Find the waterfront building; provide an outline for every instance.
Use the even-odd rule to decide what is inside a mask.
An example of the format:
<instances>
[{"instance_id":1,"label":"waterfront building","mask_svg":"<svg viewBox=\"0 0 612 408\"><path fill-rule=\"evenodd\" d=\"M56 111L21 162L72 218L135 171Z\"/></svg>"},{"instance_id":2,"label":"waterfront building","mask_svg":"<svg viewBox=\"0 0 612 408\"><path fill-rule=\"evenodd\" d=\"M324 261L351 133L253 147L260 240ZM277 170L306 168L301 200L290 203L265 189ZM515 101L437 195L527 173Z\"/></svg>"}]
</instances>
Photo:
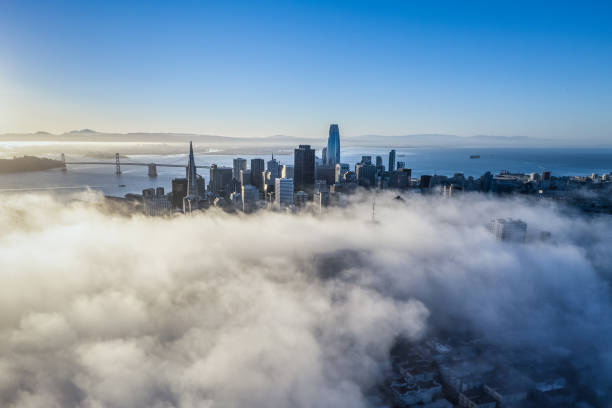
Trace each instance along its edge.
<instances>
[{"instance_id":1,"label":"waterfront building","mask_svg":"<svg viewBox=\"0 0 612 408\"><path fill-rule=\"evenodd\" d=\"M294 186L293 179L277 178L275 180L275 203L280 207L286 207L294 204L293 197Z\"/></svg>"},{"instance_id":2,"label":"waterfront building","mask_svg":"<svg viewBox=\"0 0 612 408\"><path fill-rule=\"evenodd\" d=\"M340 163L340 139L339 128L337 124L330 124L328 142L326 150L326 160L324 160L324 164L335 166L336 164Z\"/></svg>"},{"instance_id":3,"label":"waterfront building","mask_svg":"<svg viewBox=\"0 0 612 408\"><path fill-rule=\"evenodd\" d=\"M156 216L165 215L171 213L173 207L173 203L169 199L163 195L159 196L151 196L143 199L143 207L145 215L152 216Z\"/></svg>"},{"instance_id":4,"label":"waterfront building","mask_svg":"<svg viewBox=\"0 0 612 408\"><path fill-rule=\"evenodd\" d=\"M142 189L142 195L143 199L150 198L155 196L155 189L153 188Z\"/></svg>"},{"instance_id":5,"label":"waterfront building","mask_svg":"<svg viewBox=\"0 0 612 408\"><path fill-rule=\"evenodd\" d=\"M294 149L294 187L296 191L304 191L309 194L312 193L315 177L315 153L314 149L311 149L310 145L299 145L298 149Z\"/></svg>"}]
</instances>

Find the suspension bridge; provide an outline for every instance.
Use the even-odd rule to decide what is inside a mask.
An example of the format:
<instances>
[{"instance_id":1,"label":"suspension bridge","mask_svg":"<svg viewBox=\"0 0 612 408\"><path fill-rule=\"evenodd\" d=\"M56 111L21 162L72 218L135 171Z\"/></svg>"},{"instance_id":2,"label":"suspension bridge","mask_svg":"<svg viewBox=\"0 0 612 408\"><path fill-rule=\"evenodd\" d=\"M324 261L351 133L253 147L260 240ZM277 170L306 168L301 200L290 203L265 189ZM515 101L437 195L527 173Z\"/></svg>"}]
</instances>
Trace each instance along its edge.
<instances>
[{"instance_id":1,"label":"suspension bridge","mask_svg":"<svg viewBox=\"0 0 612 408\"><path fill-rule=\"evenodd\" d=\"M186 168L187 166L182 164L160 163L130 162L132 161L125 162L121 162L119 153L115 153L115 161L67 161L64 152L61 156L62 163L64 164L64 170L67 170L67 165L115 165L115 174L120 175L121 173L121 166L142 166L148 168L148 177L157 177L157 167L179 167ZM196 168L204 168L209 169L211 166L196 166Z\"/></svg>"}]
</instances>

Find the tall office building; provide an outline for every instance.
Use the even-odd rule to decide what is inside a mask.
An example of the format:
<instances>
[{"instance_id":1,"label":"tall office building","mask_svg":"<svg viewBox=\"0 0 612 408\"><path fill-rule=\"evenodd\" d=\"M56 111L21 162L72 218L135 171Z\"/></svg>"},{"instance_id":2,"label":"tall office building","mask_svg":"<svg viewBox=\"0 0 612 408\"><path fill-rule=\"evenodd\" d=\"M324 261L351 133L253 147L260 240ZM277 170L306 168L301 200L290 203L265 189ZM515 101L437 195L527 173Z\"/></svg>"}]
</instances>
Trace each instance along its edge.
<instances>
[{"instance_id":1,"label":"tall office building","mask_svg":"<svg viewBox=\"0 0 612 408\"><path fill-rule=\"evenodd\" d=\"M242 169L240 172L239 181L241 186L248 185L252 184L252 177L251 172L250 170Z\"/></svg>"},{"instance_id":2,"label":"tall office building","mask_svg":"<svg viewBox=\"0 0 612 408\"><path fill-rule=\"evenodd\" d=\"M183 199L183 203L182 207L184 213L189 213L198 208L198 188L196 167L194 157L193 151L192 142L190 142L190 146L189 159L186 171L187 173L187 188L186 195Z\"/></svg>"},{"instance_id":3,"label":"tall office building","mask_svg":"<svg viewBox=\"0 0 612 408\"><path fill-rule=\"evenodd\" d=\"M291 165L282 165L281 168L281 172L280 177L283 178L289 178L293 179L294 177L294 167Z\"/></svg>"},{"instance_id":4,"label":"tall office building","mask_svg":"<svg viewBox=\"0 0 612 408\"><path fill-rule=\"evenodd\" d=\"M312 194L315 172L315 150L311 149L310 145L299 145L299 148L294 150L294 185L295 191L304 191L309 194Z\"/></svg>"},{"instance_id":5,"label":"tall office building","mask_svg":"<svg viewBox=\"0 0 612 408\"><path fill-rule=\"evenodd\" d=\"M336 167L334 164L333 166L328 164L329 165L316 166L316 180L324 180L329 185L335 184L336 180Z\"/></svg>"},{"instance_id":6,"label":"tall office building","mask_svg":"<svg viewBox=\"0 0 612 408\"><path fill-rule=\"evenodd\" d=\"M345 163L339 163L334 167L336 168L335 175L335 182L338 183L342 182L344 174L346 174L349 170L349 165Z\"/></svg>"},{"instance_id":7,"label":"tall office building","mask_svg":"<svg viewBox=\"0 0 612 408\"><path fill-rule=\"evenodd\" d=\"M263 186L263 179L262 175L265 170L265 164L264 160L259 158L254 158L256 159L251 159L251 170L252 184L260 190L258 191L263 191L264 187Z\"/></svg>"},{"instance_id":8,"label":"tall office building","mask_svg":"<svg viewBox=\"0 0 612 408\"><path fill-rule=\"evenodd\" d=\"M327 162L327 147L323 147L322 152L322 163L325 165Z\"/></svg>"},{"instance_id":9,"label":"tall office building","mask_svg":"<svg viewBox=\"0 0 612 408\"><path fill-rule=\"evenodd\" d=\"M257 202L259 201L260 193L258 189L255 186L246 184L248 185L242 185L241 190L242 208L245 213L249 213L255 210L257 206Z\"/></svg>"},{"instance_id":10,"label":"tall office building","mask_svg":"<svg viewBox=\"0 0 612 408\"><path fill-rule=\"evenodd\" d=\"M197 189L197 173L196 168L193 151L192 142L190 142L190 150L188 163L186 171L187 171L187 196L191 196L196 197L198 196Z\"/></svg>"},{"instance_id":11,"label":"tall office building","mask_svg":"<svg viewBox=\"0 0 612 408\"><path fill-rule=\"evenodd\" d=\"M293 193L294 187L292 179L276 178L275 181L275 203L281 207L285 207L293 205Z\"/></svg>"},{"instance_id":12,"label":"tall office building","mask_svg":"<svg viewBox=\"0 0 612 408\"><path fill-rule=\"evenodd\" d=\"M384 168L383 161L381 156L376 156L376 166L378 174L382 174L384 172Z\"/></svg>"},{"instance_id":13,"label":"tall office building","mask_svg":"<svg viewBox=\"0 0 612 408\"><path fill-rule=\"evenodd\" d=\"M389 154L389 158L388 169L389 172L393 172L395 170L396 156L396 152L395 150L391 150Z\"/></svg>"},{"instance_id":14,"label":"tall office building","mask_svg":"<svg viewBox=\"0 0 612 408\"><path fill-rule=\"evenodd\" d=\"M226 197L233 192L232 185L233 174L233 169L228 167L220 167L213 163L210 167L210 173L209 190L213 193L220 196Z\"/></svg>"},{"instance_id":15,"label":"tall office building","mask_svg":"<svg viewBox=\"0 0 612 408\"><path fill-rule=\"evenodd\" d=\"M177 178L172 180L172 194L171 192L172 200L172 206L178 209L182 209L183 203L183 199L187 193L187 178Z\"/></svg>"},{"instance_id":16,"label":"tall office building","mask_svg":"<svg viewBox=\"0 0 612 408\"><path fill-rule=\"evenodd\" d=\"M369 163L362 163L355 164L355 171L357 179L360 185L367 187L373 187L376 185L377 167Z\"/></svg>"},{"instance_id":17,"label":"tall office building","mask_svg":"<svg viewBox=\"0 0 612 408\"><path fill-rule=\"evenodd\" d=\"M267 169L270 173L270 176L271 182L274 186L274 180L279 177L280 177L280 166L278 162L274 157L272 154L272 158L267 163Z\"/></svg>"},{"instance_id":18,"label":"tall office building","mask_svg":"<svg viewBox=\"0 0 612 408\"><path fill-rule=\"evenodd\" d=\"M372 157L368 155L369 156L362 156L361 162L359 163L366 164L372 164Z\"/></svg>"},{"instance_id":19,"label":"tall office building","mask_svg":"<svg viewBox=\"0 0 612 408\"><path fill-rule=\"evenodd\" d=\"M323 163L334 166L338 163L340 163L340 138L339 129L337 124L330 124L329 134L326 155L327 160Z\"/></svg>"},{"instance_id":20,"label":"tall office building","mask_svg":"<svg viewBox=\"0 0 612 408\"><path fill-rule=\"evenodd\" d=\"M240 180L240 171L242 170L246 170L247 168L247 163L246 159L240 158L237 158L233 159L233 178L236 180Z\"/></svg>"}]
</instances>

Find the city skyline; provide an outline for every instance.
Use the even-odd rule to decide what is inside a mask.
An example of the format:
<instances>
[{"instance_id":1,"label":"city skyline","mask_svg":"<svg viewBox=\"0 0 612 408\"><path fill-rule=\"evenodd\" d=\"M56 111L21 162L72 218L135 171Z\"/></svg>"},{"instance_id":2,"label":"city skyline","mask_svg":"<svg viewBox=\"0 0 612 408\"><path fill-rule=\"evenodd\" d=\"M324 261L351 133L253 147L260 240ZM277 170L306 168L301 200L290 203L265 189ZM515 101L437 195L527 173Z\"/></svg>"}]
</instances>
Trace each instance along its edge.
<instances>
[{"instance_id":1,"label":"city skyline","mask_svg":"<svg viewBox=\"0 0 612 408\"><path fill-rule=\"evenodd\" d=\"M193 408L197 407L302 408L612 408L612 255L612 2L336 0L234 1L0 0L0 359L0 408Z\"/></svg>"},{"instance_id":2,"label":"city skyline","mask_svg":"<svg viewBox=\"0 0 612 408\"><path fill-rule=\"evenodd\" d=\"M478 3L406 4L398 2L319 2L202 4L184 3L180 6L157 4L141 7L115 2L90 2L86 5L69 1L59 3L5 3L0 14L0 106L0 133L47 131L58 134L74 129L90 128L111 132L172 132L254 137L282 134L309 137L326 134L327 123L344 123L343 135L383 134L388 135L438 133L465 136L479 134L606 141L610 137L612 96L609 67L612 56L609 46L611 6L605 3L540 5L512 3Z\"/></svg>"}]
</instances>

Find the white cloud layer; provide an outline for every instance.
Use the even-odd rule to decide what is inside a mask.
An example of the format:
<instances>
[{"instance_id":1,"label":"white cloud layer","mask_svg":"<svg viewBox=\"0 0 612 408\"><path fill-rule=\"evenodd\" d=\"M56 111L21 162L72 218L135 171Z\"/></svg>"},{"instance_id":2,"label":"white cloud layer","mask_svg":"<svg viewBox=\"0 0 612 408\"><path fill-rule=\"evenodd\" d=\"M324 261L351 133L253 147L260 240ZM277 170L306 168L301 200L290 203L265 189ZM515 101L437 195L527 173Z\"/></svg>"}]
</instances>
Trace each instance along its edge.
<instances>
[{"instance_id":1,"label":"white cloud layer","mask_svg":"<svg viewBox=\"0 0 612 408\"><path fill-rule=\"evenodd\" d=\"M158 219L112 215L105 211L99 196L85 195L68 202L44 195L1 196L0 205L0 405L13 408L56 407L110 408L119 407L307 407L368 406L368 393L388 369L388 350L399 335L417 338L435 329L468 330L494 344L505 346L526 345L546 353L574 354L589 365L582 375L604 388L612 385L612 355L606 343L612 335L608 284L612 271L612 223L607 218L582 218L543 204L532 205L518 200L498 201L481 196L454 201L420 198L400 202L385 194L377 200L377 224L369 223L371 207L367 200L320 216L295 216L266 212L243 218L212 211L198 216ZM497 242L483 227L491 216L517 217L527 221L530 231L552 231L553 240L520 245Z\"/></svg>"}]
</instances>

